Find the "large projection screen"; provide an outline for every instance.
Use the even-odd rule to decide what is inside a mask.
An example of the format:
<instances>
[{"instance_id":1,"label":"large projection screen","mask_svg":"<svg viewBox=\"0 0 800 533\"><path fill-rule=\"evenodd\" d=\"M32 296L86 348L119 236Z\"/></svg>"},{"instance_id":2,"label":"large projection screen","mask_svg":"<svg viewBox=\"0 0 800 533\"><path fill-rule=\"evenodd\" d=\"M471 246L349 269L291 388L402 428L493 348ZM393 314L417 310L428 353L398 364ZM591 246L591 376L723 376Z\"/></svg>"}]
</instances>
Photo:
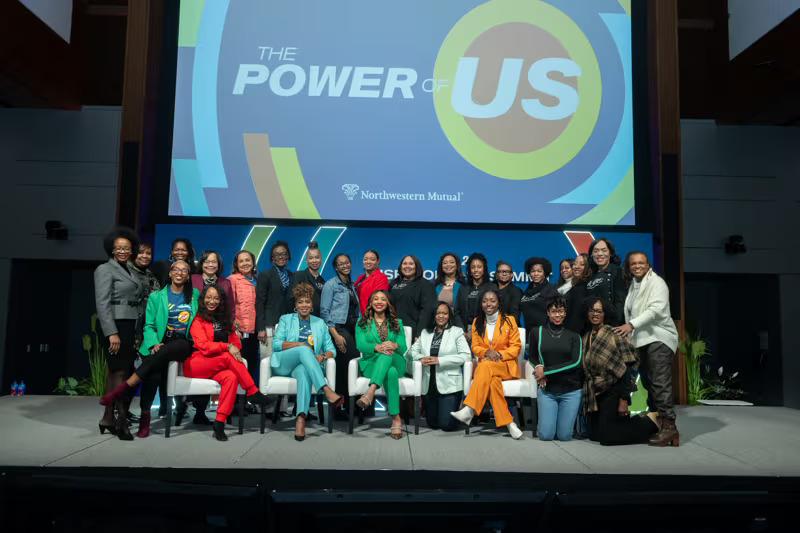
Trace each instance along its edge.
<instances>
[{"instance_id":1,"label":"large projection screen","mask_svg":"<svg viewBox=\"0 0 800 533\"><path fill-rule=\"evenodd\" d=\"M406 0L400 3L368 0L181 0L169 201L170 216L260 218L298 220L635 226L632 38L630 0L526 0L456 1Z\"/></svg>"}]
</instances>

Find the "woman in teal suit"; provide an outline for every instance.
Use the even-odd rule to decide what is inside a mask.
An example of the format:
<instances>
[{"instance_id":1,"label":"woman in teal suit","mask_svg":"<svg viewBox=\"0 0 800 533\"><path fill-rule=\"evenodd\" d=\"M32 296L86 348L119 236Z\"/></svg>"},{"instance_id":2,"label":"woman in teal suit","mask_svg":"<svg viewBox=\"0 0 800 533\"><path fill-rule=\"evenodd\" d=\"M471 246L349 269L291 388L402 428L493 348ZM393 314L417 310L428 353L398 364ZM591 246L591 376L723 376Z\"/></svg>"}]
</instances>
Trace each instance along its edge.
<instances>
[{"instance_id":1,"label":"woman in teal suit","mask_svg":"<svg viewBox=\"0 0 800 533\"><path fill-rule=\"evenodd\" d=\"M314 288L309 284L304 282L294 286L292 292L295 303L296 312L281 316L273 340L273 352L270 364L275 375L282 376L291 376L297 380L295 440L302 441L305 436L305 425L310 403L312 386L324 393L328 402L335 407L341 406L344 399L329 387L322 371L322 364L325 359L334 358L335 348L326 324L322 319L312 315Z\"/></svg>"},{"instance_id":2,"label":"woman in teal suit","mask_svg":"<svg viewBox=\"0 0 800 533\"><path fill-rule=\"evenodd\" d=\"M399 378L405 375L407 362L406 357L407 347L402 320L398 319L394 308L390 303L388 293L383 290L377 290L370 296L366 311L360 320L356 332L356 345L362 355L359 364L362 374L370 379L370 385L367 391L357 402L362 409L368 408L373 402L375 393L379 387L383 387L387 395L389 416L392 416L391 437L399 440L403 434L400 413Z\"/></svg>"}]
</instances>

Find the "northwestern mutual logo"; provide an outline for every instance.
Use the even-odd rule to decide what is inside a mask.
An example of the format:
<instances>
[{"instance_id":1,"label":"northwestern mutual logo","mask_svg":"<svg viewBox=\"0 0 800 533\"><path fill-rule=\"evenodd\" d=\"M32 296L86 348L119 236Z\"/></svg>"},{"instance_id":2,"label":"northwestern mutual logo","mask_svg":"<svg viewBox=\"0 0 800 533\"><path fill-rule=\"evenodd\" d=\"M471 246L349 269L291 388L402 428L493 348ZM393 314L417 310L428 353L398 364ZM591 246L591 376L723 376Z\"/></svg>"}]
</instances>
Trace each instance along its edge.
<instances>
[{"instance_id":1,"label":"northwestern mutual logo","mask_svg":"<svg viewBox=\"0 0 800 533\"><path fill-rule=\"evenodd\" d=\"M348 200L353 200L358 192L360 188L358 184L347 183L349 184L343 184L341 188Z\"/></svg>"}]
</instances>

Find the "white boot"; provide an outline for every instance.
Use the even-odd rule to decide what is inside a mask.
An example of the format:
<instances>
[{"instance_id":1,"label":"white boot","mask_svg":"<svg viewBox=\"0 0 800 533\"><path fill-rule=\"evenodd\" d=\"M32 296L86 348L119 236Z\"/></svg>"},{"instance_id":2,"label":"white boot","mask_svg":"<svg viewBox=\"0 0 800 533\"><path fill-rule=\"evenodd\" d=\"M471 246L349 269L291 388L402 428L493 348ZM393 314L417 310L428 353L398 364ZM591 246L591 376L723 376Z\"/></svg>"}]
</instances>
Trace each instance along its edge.
<instances>
[{"instance_id":1,"label":"white boot","mask_svg":"<svg viewBox=\"0 0 800 533\"><path fill-rule=\"evenodd\" d=\"M514 422L512 422L507 425L507 428L510 434L513 439L518 440L523 436L523 433Z\"/></svg>"},{"instance_id":2,"label":"white boot","mask_svg":"<svg viewBox=\"0 0 800 533\"><path fill-rule=\"evenodd\" d=\"M475 412L472 408L468 406L464 406L460 411L450 412L451 416L452 416L466 425L469 425L475 413Z\"/></svg>"}]
</instances>

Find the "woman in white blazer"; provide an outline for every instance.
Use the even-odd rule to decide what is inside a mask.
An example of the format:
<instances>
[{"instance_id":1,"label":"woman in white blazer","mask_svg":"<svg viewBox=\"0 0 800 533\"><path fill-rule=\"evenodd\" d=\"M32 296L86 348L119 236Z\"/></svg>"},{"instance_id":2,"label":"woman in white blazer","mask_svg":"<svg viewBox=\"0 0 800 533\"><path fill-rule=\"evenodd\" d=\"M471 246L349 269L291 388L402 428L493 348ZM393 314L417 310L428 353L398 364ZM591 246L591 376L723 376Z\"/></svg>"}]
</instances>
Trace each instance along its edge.
<instances>
[{"instance_id":1,"label":"woman in white blazer","mask_svg":"<svg viewBox=\"0 0 800 533\"><path fill-rule=\"evenodd\" d=\"M627 254L624 266L626 273L630 275L631 281L624 307L625 324L614 328L615 332L624 338L629 338L639 354L641 379L648 392L648 406L650 411L657 411L661 428L659 432L650 439L649 444L655 446L679 446L679 435L675 422L676 416L673 401L672 367L679 340L678 333L671 316L669 302L669 290L664 280L653 271L646 254L638 251Z\"/></svg>"},{"instance_id":2,"label":"woman in white blazer","mask_svg":"<svg viewBox=\"0 0 800 533\"><path fill-rule=\"evenodd\" d=\"M453 317L449 304L439 301L433 318L411 347L412 359L421 361L423 368L423 377L422 392L425 396L426 419L429 427L449 431L459 429L459 421L450 416L450 412L458 409L463 396L463 365L469 360L471 353L462 328L452 325Z\"/></svg>"}]
</instances>

